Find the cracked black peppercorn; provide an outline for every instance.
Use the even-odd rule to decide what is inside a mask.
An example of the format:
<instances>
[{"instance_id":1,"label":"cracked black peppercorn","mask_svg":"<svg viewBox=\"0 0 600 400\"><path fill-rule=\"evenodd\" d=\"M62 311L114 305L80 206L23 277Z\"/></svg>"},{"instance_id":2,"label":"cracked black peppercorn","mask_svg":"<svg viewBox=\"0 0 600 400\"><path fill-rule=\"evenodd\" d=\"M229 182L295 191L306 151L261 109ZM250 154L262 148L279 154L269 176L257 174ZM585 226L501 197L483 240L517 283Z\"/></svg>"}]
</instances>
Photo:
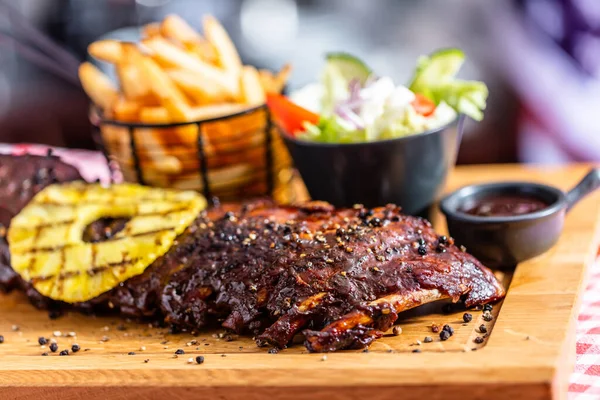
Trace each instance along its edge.
<instances>
[{"instance_id":1,"label":"cracked black peppercorn","mask_svg":"<svg viewBox=\"0 0 600 400\"><path fill-rule=\"evenodd\" d=\"M43 337L39 337L38 339L38 343L41 345L45 345L49 342L48 341L47 339Z\"/></svg>"},{"instance_id":2,"label":"cracked black peppercorn","mask_svg":"<svg viewBox=\"0 0 600 400\"><path fill-rule=\"evenodd\" d=\"M276 348L270 348L268 351L269 354L276 354L278 353L278 349Z\"/></svg>"},{"instance_id":3,"label":"cracked black peppercorn","mask_svg":"<svg viewBox=\"0 0 600 400\"><path fill-rule=\"evenodd\" d=\"M429 336L426 336L424 339L425 344L426 343L430 343L433 342L433 338Z\"/></svg>"},{"instance_id":4,"label":"cracked black peppercorn","mask_svg":"<svg viewBox=\"0 0 600 400\"><path fill-rule=\"evenodd\" d=\"M3 343L4 343L4 336L0 335L0 344Z\"/></svg>"},{"instance_id":5,"label":"cracked black peppercorn","mask_svg":"<svg viewBox=\"0 0 600 400\"><path fill-rule=\"evenodd\" d=\"M412 350L412 353L421 353L421 350L419 349L416 349Z\"/></svg>"},{"instance_id":6,"label":"cracked black peppercorn","mask_svg":"<svg viewBox=\"0 0 600 400\"><path fill-rule=\"evenodd\" d=\"M48 352L45 352L40 355L44 356L48 356L49 355Z\"/></svg>"},{"instance_id":7,"label":"cracked black peppercorn","mask_svg":"<svg viewBox=\"0 0 600 400\"><path fill-rule=\"evenodd\" d=\"M177 349L175 352L176 355L181 355L185 354L185 351L182 349Z\"/></svg>"},{"instance_id":8,"label":"cracked black peppercorn","mask_svg":"<svg viewBox=\"0 0 600 400\"><path fill-rule=\"evenodd\" d=\"M65 349L66 350L62 350L59 354L61 356L67 356L69 355L69 351Z\"/></svg>"},{"instance_id":9,"label":"cracked black peppercorn","mask_svg":"<svg viewBox=\"0 0 600 400\"><path fill-rule=\"evenodd\" d=\"M438 240L440 244L446 244L448 243L448 239L447 236L443 235L438 237Z\"/></svg>"},{"instance_id":10,"label":"cracked black peppercorn","mask_svg":"<svg viewBox=\"0 0 600 400\"><path fill-rule=\"evenodd\" d=\"M490 311L485 311L482 315L483 320L489 322L493 320L493 316Z\"/></svg>"},{"instance_id":11,"label":"cracked black peppercorn","mask_svg":"<svg viewBox=\"0 0 600 400\"><path fill-rule=\"evenodd\" d=\"M446 324L446 325L443 326L442 331L446 331L447 332L452 336L454 333L454 329L450 326Z\"/></svg>"},{"instance_id":12,"label":"cracked black peppercorn","mask_svg":"<svg viewBox=\"0 0 600 400\"><path fill-rule=\"evenodd\" d=\"M478 344L482 344L484 341L483 337L476 337L474 340L474 342Z\"/></svg>"},{"instance_id":13,"label":"cracked black peppercorn","mask_svg":"<svg viewBox=\"0 0 600 400\"><path fill-rule=\"evenodd\" d=\"M472 314L468 313L464 313L463 316L463 321L466 323L468 323L472 321Z\"/></svg>"},{"instance_id":14,"label":"cracked black peppercorn","mask_svg":"<svg viewBox=\"0 0 600 400\"><path fill-rule=\"evenodd\" d=\"M425 246L426 243L424 239L423 238L419 238L417 241L418 245L421 246Z\"/></svg>"},{"instance_id":15,"label":"cracked black peppercorn","mask_svg":"<svg viewBox=\"0 0 600 400\"><path fill-rule=\"evenodd\" d=\"M445 341L449 339L451 335L448 331L444 330L442 330L439 334L440 340Z\"/></svg>"},{"instance_id":16,"label":"cracked black peppercorn","mask_svg":"<svg viewBox=\"0 0 600 400\"><path fill-rule=\"evenodd\" d=\"M483 310L484 312L487 311L491 312L493 308L494 307L490 304L486 304L483 306Z\"/></svg>"},{"instance_id":17,"label":"cracked black peppercorn","mask_svg":"<svg viewBox=\"0 0 600 400\"><path fill-rule=\"evenodd\" d=\"M204 362L204 356L197 356L195 359L196 363L199 364L203 364Z\"/></svg>"},{"instance_id":18,"label":"cracked black peppercorn","mask_svg":"<svg viewBox=\"0 0 600 400\"><path fill-rule=\"evenodd\" d=\"M134 355L137 353L133 352L128 352L128 355Z\"/></svg>"},{"instance_id":19,"label":"cracked black peppercorn","mask_svg":"<svg viewBox=\"0 0 600 400\"><path fill-rule=\"evenodd\" d=\"M58 345L55 343L51 343L49 347L52 352L56 352L58 349Z\"/></svg>"},{"instance_id":20,"label":"cracked black peppercorn","mask_svg":"<svg viewBox=\"0 0 600 400\"><path fill-rule=\"evenodd\" d=\"M487 327L483 324L479 326L479 332L483 333L487 333Z\"/></svg>"},{"instance_id":21,"label":"cracked black peppercorn","mask_svg":"<svg viewBox=\"0 0 600 400\"><path fill-rule=\"evenodd\" d=\"M427 249L425 247L421 246L419 247L418 248L418 253L423 256L427 254Z\"/></svg>"},{"instance_id":22,"label":"cracked black peppercorn","mask_svg":"<svg viewBox=\"0 0 600 400\"><path fill-rule=\"evenodd\" d=\"M81 349L79 345L77 344L73 344L71 348L71 351L74 353L78 352Z\"/></svg>"},{"instance_id":23,"label":"cracked black peppercorn","mask_svg":"<svg viewBox=\"0 0 600 400\"><path fill-rule=\"evenodd\" d=\"M379 227L383 226L383 224L380 218L374 217L368 221L368 224L373 227Z\"/></svg>"}]
</instances>

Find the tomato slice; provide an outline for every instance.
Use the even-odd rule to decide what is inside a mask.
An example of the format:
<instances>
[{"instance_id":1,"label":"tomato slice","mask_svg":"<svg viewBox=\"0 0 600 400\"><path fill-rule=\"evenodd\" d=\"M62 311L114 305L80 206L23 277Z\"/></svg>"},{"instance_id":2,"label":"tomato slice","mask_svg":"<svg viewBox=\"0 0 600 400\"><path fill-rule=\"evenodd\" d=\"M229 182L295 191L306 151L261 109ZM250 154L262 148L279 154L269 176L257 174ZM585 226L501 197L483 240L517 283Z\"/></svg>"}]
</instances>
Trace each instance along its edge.
<instances>
[{"instance_id":1,"label":"tomato slice","mask_svg":"<svg viewBox=\"0 0 600 400\"><path fill-rule=\"evenodd\" d=\"M435 112L436 106L434 102L428 98L421 94L417 93L415 99L411 104L416 112L424 116L429 116Z\"/></svg>"},{"instance_id":2,"label":"tomato slice","mask_svg":"<svg viewBox=\"0 0 600 400\"><path fill-rule=\"evenodd\" d=\"M277 94L267 94L267 104L273 118L285 131L288 135L295 136L296 131L303 131L305 130L303 125L305 121L309 122L313 124L317 124L319 120L319 115L299 106L291 101L283 95Z\"/></svg>"}]
</instances>

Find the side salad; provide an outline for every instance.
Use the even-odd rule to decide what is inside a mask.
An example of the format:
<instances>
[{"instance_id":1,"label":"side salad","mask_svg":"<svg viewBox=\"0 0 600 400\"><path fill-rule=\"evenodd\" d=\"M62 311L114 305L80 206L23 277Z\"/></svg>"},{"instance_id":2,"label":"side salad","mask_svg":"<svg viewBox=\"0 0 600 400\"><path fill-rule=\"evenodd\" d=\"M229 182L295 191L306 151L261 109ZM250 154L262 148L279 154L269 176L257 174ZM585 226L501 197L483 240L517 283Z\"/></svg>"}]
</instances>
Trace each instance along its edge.
<instances>
[{"instance_id":1,"label":"side salad","mask_svg":"<svg viewBox=\"0 0 600 400\"><path fill-rule=\"evenodd\" d=\"M464 114L478 121L482 119L488 93L487 87L483 82L459 80L455 77L465 60L465 54L459 49L444 49L419 58L412 80L408 85L395 85L390 77L379 77L361 60L347 53L331 53L326 55L326 62L319 82L310 84L291 94L290 98L280 95L268 95L267 102L274 117L284 130L298 139L332 143L350 143L382 140L417 134L446 125L456 119L459 114Z\"/></svg>"}]
</instances>

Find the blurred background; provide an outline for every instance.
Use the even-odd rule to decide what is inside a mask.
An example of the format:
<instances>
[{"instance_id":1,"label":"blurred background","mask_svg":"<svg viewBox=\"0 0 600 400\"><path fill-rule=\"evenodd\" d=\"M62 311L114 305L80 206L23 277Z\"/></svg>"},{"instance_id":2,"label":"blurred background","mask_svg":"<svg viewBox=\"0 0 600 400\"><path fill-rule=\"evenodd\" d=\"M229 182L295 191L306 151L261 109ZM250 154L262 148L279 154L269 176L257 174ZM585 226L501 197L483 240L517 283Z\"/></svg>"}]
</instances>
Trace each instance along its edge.
<instances>
[{"instance_id":1,"label":"blurred background","mask_svg":"<svg viewBox=\"0 0 600 400\"><path fill-rule=\"evenodd\" d=\"M0 0L0 143L34 142L73 148L93 148L88 119L88 101L77 81L77 64L87 58L86 46L94 40L116 30L112 35L134 41L142 24L158 20L170 13L178 14L199 29L201 14L212 13L221 21L238 47L244 62L276 70L289 60L295 67L288 90L292 90L317 78L325 52L336 50L351 52L364 59L381 75L389 75L399 82L407 81L418 57L440 47L461 47L468 54L468 61L462 72L464 76L485 81L491 90L485 120L479 124L469 121L459 156L458 163L599 161L600 154L600 0L508 0L489 2L473 0L71 0ZM32 45L47 52L63 66L58 69L30 50Z\"/></svg>"}]
</instances>

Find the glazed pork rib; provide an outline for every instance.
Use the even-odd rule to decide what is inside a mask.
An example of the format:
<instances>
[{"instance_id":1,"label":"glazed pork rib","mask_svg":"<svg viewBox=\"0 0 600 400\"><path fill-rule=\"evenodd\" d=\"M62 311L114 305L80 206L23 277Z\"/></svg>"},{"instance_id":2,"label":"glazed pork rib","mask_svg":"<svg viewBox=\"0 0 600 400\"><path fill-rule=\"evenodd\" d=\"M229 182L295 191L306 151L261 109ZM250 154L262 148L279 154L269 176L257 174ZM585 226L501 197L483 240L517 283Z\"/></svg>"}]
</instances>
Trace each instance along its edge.
<instances>
[{"instance_id":1,"label":"glazed pork rib","mask_svg":"<svg viewBox=\"0 0 600 400\"><path fill-rule=\"evenodd\" d=\"M494 301L504 297L504 290L492 273L474 258L454 245L451 239L437 235L427 220L401 215L399 207L391 206L369 210L362 208L336 210L327 203L314 202L297 207L276 207L267 205L229 213L218 219L199 218L193 233L181 238L179 245L164 257L160 269L170 272L161 291L161 307L167 322L180 329L196 330L217 319L223 321L222 326L239 333L250 332L256 335L258 344L284 348L298 332L303 332L308 350L318 352L365 347L393 325L400 312L441 298L463 299L468 307Z\"/></svg>"},{"instance_id":2,"label":"glazed pork rib","mask_svg":"<svg viewBox=\"0 0 600 400\"><path fill-rule=\"evenodd\" d=\"M492 273L474 258L456 247L451 238L437 235L426 220L402 215L399 208L390 206L370 210L362 208L336 210L328 203L314 202L295 207L279 207L268 201L260 201L242 205L231 205L203 212L164 256L156 261L143 273L126 281L114 289L88 302L70 305L45 298L20 279L9 266L8 246L0 234L0 288L22 287L36 306L43 308L73 308L88 312L115 311L127 316L164 320L176 329L194 331L219 321L223 327L239 333L253 333L259 345L286 347L297 333L303 333L308 351L320 352L367 346L394 323L402 311L443 298L463 299L467 306L491 302L504 297L504 290ZM13 216L41 189L51 183L80 179L76 170L54 157L0 156L0 216L5 228ZM88 241L102 240L111 224L118 225L120 221L92 224Z\"/></svg>"}]
</instances>

